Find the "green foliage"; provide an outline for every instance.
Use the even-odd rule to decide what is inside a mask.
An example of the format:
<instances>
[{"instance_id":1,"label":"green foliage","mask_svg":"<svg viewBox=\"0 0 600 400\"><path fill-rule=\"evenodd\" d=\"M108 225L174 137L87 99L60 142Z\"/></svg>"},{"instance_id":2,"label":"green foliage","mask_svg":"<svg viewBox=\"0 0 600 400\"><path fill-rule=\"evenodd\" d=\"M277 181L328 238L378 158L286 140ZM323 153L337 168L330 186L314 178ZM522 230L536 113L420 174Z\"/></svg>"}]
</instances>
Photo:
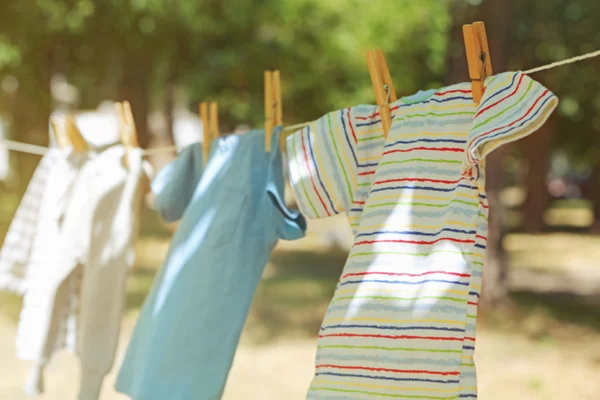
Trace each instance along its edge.
<instances>
[{"instance_id":1,"label":"green foliage","mask_svg":"<svg viewBox=\"0 0 600 400\"><path fill-rule=\"evenodd\" d=\"M516 68L528 68L546 64L600 49L600 34L598 28L600 17L600 3L596 0L531 0L519 3L515 23L515 41L510 51L514 56L510 64ZM555 146L567 150L576 163L585 164L600 162L600 82L598 75L600 68L600 59L597 58L538 73L532 77L547 85L560 98L555 139Z\"/></svg>"},{"instance_id":2,"label":"green foliage","mask_svg":"<svg viewBox=\"0 0 600 400\"><path fill-rule=\"evenodd\" d=\"M21 0L0 3L0 76L13 75L31 99L31 108L48 93L47 82L40 78L40 69L45 68L54 73L63 73L81 89L81 108L93 107L106 98L116 98L130 76L143 76L150 89L153 106L162 106L170 83L185 88L191 107L200 100L218 100L221 105L223 125L230 128L239 123L261 126L263 117L263 71L269 68L282 70L285 122L290 123L316 118L331 109L374 101L365 60L365 50L380 47L386 52L398 94L409 94L423 88L440 86L447 73L448 48L464 46L459 38L450 36L457 5L469 3L471 8L481 5L483 1L395 0L107 0ZM514 3L514 17L511 21L510 64L512 69L524 69L600 48L600 35L596 26L600 20L600 3L596 0L527 0ZM573 157L587 163L599 158L600 118L600 82L597 78L599 61L592 60L534 75L561 97L556 146L567 149Z\"/></svg>"}]
</instances>

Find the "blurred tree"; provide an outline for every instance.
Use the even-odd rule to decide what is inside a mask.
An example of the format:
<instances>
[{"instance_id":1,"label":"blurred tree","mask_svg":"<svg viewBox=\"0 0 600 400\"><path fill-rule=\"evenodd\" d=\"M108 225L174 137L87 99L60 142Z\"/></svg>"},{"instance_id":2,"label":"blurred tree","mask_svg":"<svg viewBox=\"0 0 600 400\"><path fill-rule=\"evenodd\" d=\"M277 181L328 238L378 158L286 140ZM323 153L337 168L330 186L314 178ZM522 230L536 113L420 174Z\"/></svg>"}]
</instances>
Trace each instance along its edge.
<instances>
[{"instance_id":1,"label":"blurred tree","mask_svg":"<svg viewBox=\"0 0 600 400\"><path fill-rule=\"evenodd\" d=\"M9 76L15 79L18 84L10 111L13 123L11 130L17 133L19 140L36 144L47 144L48 120L51 110L50 80L54 73L62 72L63 66L58 49L69 34L81 31L85 22L93 13L94 3L90 0L69 1L65 0L52 1L48 0L25 0L17 2L1 2L0 7L0 36L3 40L0 69L2 78ZM20 176L24 182L28 181L33 171L34 166L27 157L21 157L18 165Z\"/></svg>"},{"instance_id":2,"label":"blurred tree","mask_svg":"<svg viewBox=\"0 0 600 400\"><path fill-rule=\"evenodd\" d=\"M476 21L485 21L493 68L495 73L507 71L507 60L511 50L510 25L505 22L511 20L513 12L513 3L509 0L498 1L492 0L477 2L455 1L451 3L454 26L450 29L452 41L448 55L448 81L453 82L468 80L468 70L464 50L464 39L462 33L462 25ZM507 291L506 282L508 265L503 243L506 231L505 212L504 207L500 200L501 191L505 185L505 173L503 162L506 155L510 150L508 146L502 146L490 154L485 160L486 180L486 190L489 203L488 235L486 257L484 269L482 295L481 302L482 310L503 304L507 299Z\"/></svg>"},{"instance_id":3,"label":"blurred tree","mask_svg":"<svg viewBox=\"0 0 600 400\"><path fill-rule=\"evenodd\" d=\"M575 165L582 166L596 166L595 171L600 170L599 164L600 143L597 139L600 132L600 82L597 77L598 60L591 60L537 73L534 77L552 90L560 99L558 112L539 132L522 142L521 147L528 172L525 183L527 198L523 208L525 230L532 233L540 232L544 228L543 215L549 203L549 195L546 182L552 149L566 149ZM597 23L600 19L600 3L596 0L532 0L518 3L515 11L513 40L516 44L511 55L510 68L524 69L579 55L600 48L600 36L597 29ZM595 220L600 221L600 196L591 191L588 195L595 205Z\"/></svg>"}]
</instances>

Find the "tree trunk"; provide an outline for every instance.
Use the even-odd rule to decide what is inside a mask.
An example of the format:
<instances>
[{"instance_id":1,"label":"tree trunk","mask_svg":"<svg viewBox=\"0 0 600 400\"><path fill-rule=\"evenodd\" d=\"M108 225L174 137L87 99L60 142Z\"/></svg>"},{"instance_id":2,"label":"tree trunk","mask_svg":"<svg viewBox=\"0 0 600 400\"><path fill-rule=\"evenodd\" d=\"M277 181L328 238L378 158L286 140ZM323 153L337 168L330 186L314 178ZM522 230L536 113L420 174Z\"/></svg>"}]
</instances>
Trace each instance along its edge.
<instances>
[{"instance_id":1,"label":"tree trunk","mask_svg":"<svg viewBox=\"0 0 600 400\"><path fill-rule=\"evenodd\" d=\"M523 147L524 158L528 165L528 172L526 176L526 200L522 209L524 218L523 227L525 232L533 234L543 232L545 225L543 216L550 203L550 196L547 186L547 175L551 159L551 140L554 130L554 120L551 118L536 132L524 140Z\"/></svg>"},{"instance_id":2,"label":"tree trunk","mask_svg":"<svg viewBox=\"0 0 600 400\"><path fill-rule=\"evenodd\" d=\"M507 146L503 146L488 156L485 162L486 168L486 189L489 202L489 228L486 257L483 276L482 295L480 302L480 314L485 315L487 309L503 304L507 299L507 259L503 244L506 229L504 222L505 211L500 199L501 191L505 185L505 173L503 167L503 161L509 150ZM453 42L450 46L448 58L448 83L452 84L468 80L468 66L464 51L464 40L462 32L462 24L481 20L485 22L494 72L506 71L509 40L508 25L504 22L509 20L512 12L512 0L495 1L487 0L478 7L465 7L463 2L453 2L453 9L452 14L455 18L451 34Z\"/></svg>"},{"instance_id":3,"label":"tree trunk","mask_svg":"<svg viewBox=\"0 0 600 400\"><path fill-rule=\"evenodd\" d=\"M480 300L481 313L485 314L487 309L493 308L501 305L508 300L507 281L508 269L507 256L503 244L506 231L505 217L505 211L500 199L501 192L505 185L506 176L503 164L504 159L510 148L505 145L491 153L486 159L486 190L489 202L488 238L486 258L484 267L481 302ZM478 19L485 21L490 51L490 56L495 73L506 71L508 66L508 56L510 52L510 24L505 22L511 20L513 8L513 0L488 0L483 2L478 11Z\"/></svg>"},{"instance_id":4,"label":"tree trunk","mask_svg":"<svg viewBox=\"0 0 600 400\"><path fill-rule=\"evenodd\" d=\"M500 199L501 192L505 185L505 172L502 165L504 159L509 149L505 146L497 149L486 157L486 190L489 206L487 250L484 266L482 289L482 295L480 303L481 309L481 314L485 314L488 309L503 305L508 299L507 281L508 271L507 255L503 243L507 230L505 222L506 211Z\"/></svg>"},{"instance_id":5,"label":"tree trunk","mask_svg":"<svg viewBox=\"0 0 600 400\"><path fill-rule=\"evenodd\" d=\"M52 102L50 88L52 64L52 52L50 47L31 56L30 65L36 66L31 70L23 69L19 75L20 86L15 95L15 100L13 104L12 116L14 136L17 140L27 143L45 146L49 144L48 128ZM19 194L23 194L30 179L41 158L37 155L32 155L18 152L17 165L17 171Z\"/></svg>"},{"instance_id":6,"label":"tree trunk","mask_svg":"<svg viewBox=\"0 0 600 400\"><path fill-rule=\"evenodd\" d=\"M592 233L600 234L600 185L597 183L600 182L600 160L597 160L593 167L589 185L590 190L589 195L592 205L593 209L594 221L592 227Z\"/></svg>"},{"instance_id":7,"label":"tree trunk","mask_svg":"<svg viewBox=\"0 0 600 400\"><path fill-rule=\"evenodd\" d=\"M167 138L173 145L175 142L174 134L175 117L174 113L176 104L175 103L176 94L177 86L176 71L175 66L170 66L169 74L167 78L165 90L165 110Z\"/></svg>"},{"instance_id":8,"label":"tree trunk","mask_svg":"<svg viewBox=\"0 0 600 400\"><path fill-rule=\"evenodd\" d=\"M152 69L152 59L149 52L141 51L131 51L125 58L124 71L122 79L119 100L130 102L141 148L147 148L150 141L150 135L148 123L148 117L150 109L150 80Z\"/></svg>"}]
</instances>

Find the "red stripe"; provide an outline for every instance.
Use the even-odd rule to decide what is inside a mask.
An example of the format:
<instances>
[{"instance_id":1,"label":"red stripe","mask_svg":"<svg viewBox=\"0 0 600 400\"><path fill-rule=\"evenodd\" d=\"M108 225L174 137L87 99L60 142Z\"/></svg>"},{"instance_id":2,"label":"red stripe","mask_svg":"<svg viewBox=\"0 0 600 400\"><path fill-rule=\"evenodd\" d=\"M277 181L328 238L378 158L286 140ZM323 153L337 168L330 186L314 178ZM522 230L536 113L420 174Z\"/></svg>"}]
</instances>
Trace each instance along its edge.
<instances>
[{"instance_id":1,"label":"red stripe","mask_svg":"<svg viewBox=\"0 0 600 400\"><path fill-rule=\"evenodd\" d=\"M352 121L350 117L350 108L348 108L347 115L348 124L350 128L352 135L354 139L355 145L357 144L357 138L355 134L354 127L353 129Z\"/></svg>"},{"instance_id":2,"label":"red stripe","mask_svg":"<svg viewBox=\"0 0 600 400\"><path fill-rule=\"evenodd\" d=\"M353 204L359 204L364 205L365 203L365 201L354 201Z\"/></svg>"},{"instance_id":3,"label":"red stripe","mask_svg":"<svg viewBox=\"0 0 600 400\"><path fill-rule=\"evenodd\" d=\"M356 117L357 120L369 120L379 116L380 115L379 111L376 112L366 117ZM399 109L399 105L397 105L390 108L390 111L394 111L398 109Z\"/></svg>"},{"instance_id":4,"label":"red stripe","mask_svg":"<svg viewBox=\"0 0 600 400\"><path fill-rule=\"evenodd\" d=\"M449 241L458 243L462 243L471 244L476 242L470 239L464 239L444 238L440 238L433 241L421 241L399 240L376 240L364 241L356 242L355 245L362 245L378 243L397 243L416 244L429 245L437 243L443 241Z\"/></svg>"},{"instance_id":5,"label":"red stripe","mask_svg":"<svg viewBox=\"0 0 600 400\"><path fill-rule=\"evenodd\" d=\"M366 171L368 172L363 172L357 174L360 176L373 175L377 172L375 171Z\"/></svg>"},{"instance_id":6,"label":"red stripe","mask_svg":"<svg viewBox=\"0 0 600 400\"><path fill-rule=\"evenodd\" d=\"M329 364L320 364L315 366L318 368L323 368L346 369L355 370L357 369L364 370L385 372L400 373L428 374L437 375L445 375L443 376L452 375L459 375L459 372L445 372L441 371L419 370L403 370L397 369L379 368L359 366L344 366Z\"/></svg>"},{"instance_id":7,"label":"red stripe","mask_svg":"<svg viewBox=\"0 0 600 400\"><path fill-rule=\"evenodd\" d=\"M454 184L458 183L462 181L462 179L456 180L439 180L435 179L419 178L401 178L397 179L392 179L376 181L374 184L379 184L390 183L407 181L426 182L438 183L449 184Z\"/></svg>"},{"instance_id":8,"label":"red stripe","mask_svg":"<svg viewBox=\"0 0 600 400\"><path fill-rule=\"evenodd\" d=\"M452 341L462 341L464 338L445 337L423 336L397 335L390 335L368 334L355 334L337 333L335 334L327 334L319 335L319 338L336 337L368 337L372 338L395 339L414 339L429 340Z\"/></svg>"},{"instance_id":9,"label":"red stripe","mask_svg":"<svg viewBox=\"0 0 600 400\"><path fill-rule=\"evenodd\" d=\"M416 148L404 149L400 149L390 150L385 152L381 155L385 155L395 153L401 153L410 152L418 150L432 151L449 152L464 152L464 149L460 148L456 148L444 147L438 148L418 147L414 147Z\"/></svg>"},{"instance_id":10,"label":"red stripe","mask_svg":"<svg viewBox=\"0 0 600 400\"><path fill-rule=\"evenodd\" d=\"M458 89L454 90L450 90L442 92L436 92L435 95L442 95L454 93L469 93L473 92L469 89Z\"/></svg>"},{"instance_id":11,"label":"red stripe","mask_svg":"<svg viewBox=\"0 0 600 400\"><path fill-rule=\"evenodd\" d=\"M483 108L477 111L475 118L481 114L486 111L502 102L511 97L517 92L520 87L521 84L524 76L526 75L522 74L513 92L509 94L505 97L499 100L494 103Z\"/></svg>"},{"instance_id":12,"label":"red stripe","mask_svg":"<svg viewBox=\"0 0 600 400\"><path fill-rule=\"evenodd\" d=\"M487 241L487 237L480 235L476 235L476 238L482 239L486 241Z\"/></svg>"},{"instance_id":13,"label":"red stripe","mask_svg":"<svg viewBox=\"0 0 600 400\"><path fill-rule=\"evenodd\" d=\"M469 302L466 304L470 305L474 305L476 306L479 304L475 302Z\"/></svg>"},{"instance_id":14,"label":"red stripe","mask_svg":"<svg viewBox=\"0 0 600 400\"><path fill-rule=\"evenodd\" d=\"M304 131L301 131L301 139L304 156L306 163L307 169L309 173L310 178L313 189L322 205L328 216L332 216L331 215L324 202L320 195L314 182L312 174L310 172L310 166L306 149L304 137Z\"/></svg>"},{"instance_id":15,"label":"red stripe","mask_svg":"<svg viewBox=\"0 0 600 400\"><path fill-rule=\"evenodd\" d=\"M464 337L465 340L471 341L475 342L475 338L471 337Z\"/></svg>"},{"instance_id":16,"label":"red stripe","mask_svg":"<svg viewBox=\"0 0 600 400\"><path fill-rule=\"evenodd\" d=\"M356 276L377 275L400 276L420 277L421 276L437 274L450 275L460 277L470 277L470 274L464 274L452 272L442 271L430 271L418 274L402 273L380 272L374 272L354 273L350 273L342 276L341 280L342 280L348 277Z\"/></svg>"},{"instance_id":17,"label":"red stripe","mask_svg":"<svg viewBox=\"0 0 600 400\"><path fill-rule=\"evenodd\" d=\"M549 91L547 88L542 94L540 97L538 97L532 105L523 116L509 124L492 130L482 134L475 138L470 142L469 146L470 148L473 141L486 136L494 132L511 126L515 124L528 116L535 107L536 105Z\"/></svg>"},{"instance_id":18,"label":"red stripe","mask_svg":"<svg viewBox=\"0 0 600 400\"><path fill-rule=\"evenodd\" d=\"M443 95L455 93L466 93L470 94L472 90L468 89L457 89L455 90L450 90L441 92L437 92L433 95ZM378 116L380 115L379 111L374 113L366 117L356 117L356 119L361 120L368 120ZM390 108L390 111L394 111L398 109L401 105L397 105L395 106Z\"/></svg>"}]
</instances>

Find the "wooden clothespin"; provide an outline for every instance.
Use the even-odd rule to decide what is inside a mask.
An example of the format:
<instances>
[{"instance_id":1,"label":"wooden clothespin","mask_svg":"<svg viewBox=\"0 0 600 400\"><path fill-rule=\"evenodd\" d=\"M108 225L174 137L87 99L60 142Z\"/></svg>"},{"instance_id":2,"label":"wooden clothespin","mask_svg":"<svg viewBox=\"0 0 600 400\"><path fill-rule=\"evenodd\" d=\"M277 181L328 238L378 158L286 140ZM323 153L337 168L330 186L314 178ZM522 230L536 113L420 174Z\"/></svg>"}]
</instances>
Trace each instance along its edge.
<instances>
[{"instance_id":1,"label":"wooden clothespin","mask_svg":"<svg viewBox=\"0 0 600 400\"><path fill-rule=\"evenodd\" d=\"M492 65L488 42L484 23L479 21L472 24L463 25L463 32L470 79L471 79L473 100L478 105L485 90L485 78L492 75Z\"/></svg>"},{"instance_id":2,"label":"wooden clothespin","mask_svg":"<svg viewBox=\"0 0 600 400\"><path fill-rule=\"evenodd\" d=\"M209 118L208 109L208 102L203 102L199 104L199 112L202 123L203 131L203 162L205 166L209 156L211 143L210 136Z\"/></svg>"},{"instance_id":3,"label":"wooden clothespin","mask_svg":"<svg viewBox=\"0 0 600 400\"><path fill-rule=\"evenodd\" d=\"M127 101L122 102L124 110L128 128L128 134L124 142L125 145L131 148L134 147L139 147L139 143L137 131L134 118L131 107L130 103Z\"/></svg>"},{"instance_id":4,"label":"wooden clothespin","mask_svg":"<svg viewBox=\"0 0 600 400\"><path fill-rule=\"evenodd\" d=\"M208 103L203 101L199 106L199 111L203 127L203 163L206 165L210 154L211 144L214 139L218 138L219 134L218 111L218 104L215 102Z\"/></svg>"},{"instance_id":5,"label":"wooden clothespin","mask_svg":"<svg viewBox=\"0 0 600 400\"><path fill-rule=\"evenodd\" d=\"M281 93L280 72L279 70L271 71L267 70L264 74L265 118L265 150L267 153L271 151L272 133L274 127L283 124L282 104ZM281 140L281 149L284 150L284 140Z\"/></svg>"},{"instance_id":6,"label":"wooden clothespin","mask_svg":"<svg viewBox=\"0 0 600 400\"><path fill-rule=\"evenodd\" d=\"M120 133L121 141L125 148L126 155L125 161L126 165L130 150L135 147L139 147L139 143L135 123L132 112L130 102L126 101L120 103L115 103L121 126Z\"/></svg>"},{"instance_id":7,"label":"wooden clothespin","mask_svg":"<svg viewBox=\"0 0 600 400\"><path fill-rule=\"evenodd\" d=\"M65 115L62 125L57 117L52 117L50 121L58 143L60 148L65 148L71 146L76 152L84 152L89 150L90 146L81 133L76 124L74 115L70 114Z\"/></svg>"},{"instance_id":8,"label":"wooden clothespin","mask_svg":"<svg viewBox=\"0 0 600 400\"><path fill-rule=\"evenodd\" d=\"M367 61L376 100L379 109L380 117L382 122L385 138L388 135L392 122L390 107L390 103L396 101L397 98L389 69L382 50L371 50L367 52Z\"/></svg>"},{"instance_id":9,"label":"wooden clothespin","mask_svg":"<svg viewBox=\"0 0 600 400\"><path fill-rule=\"evenodd\" d=\"M63 149L69 146L70 142L66 134L65 125L60 123L57 117L50 117L50 123L54 132L57 143L59 148Z\"/></svg>"},{"instance_id":10,"label":"wooden clothespin","mask_svg":"<svg viewBox=\"0 0 600 400\"><path fill-rule=\"evenodd\" d=\"M66 135L74 150L78 152L87 151L89 148L88 144L82 135L76 124L75 118L73 114L68 114L65 118L65 127Z\"/></svg>"}]
</instances>

